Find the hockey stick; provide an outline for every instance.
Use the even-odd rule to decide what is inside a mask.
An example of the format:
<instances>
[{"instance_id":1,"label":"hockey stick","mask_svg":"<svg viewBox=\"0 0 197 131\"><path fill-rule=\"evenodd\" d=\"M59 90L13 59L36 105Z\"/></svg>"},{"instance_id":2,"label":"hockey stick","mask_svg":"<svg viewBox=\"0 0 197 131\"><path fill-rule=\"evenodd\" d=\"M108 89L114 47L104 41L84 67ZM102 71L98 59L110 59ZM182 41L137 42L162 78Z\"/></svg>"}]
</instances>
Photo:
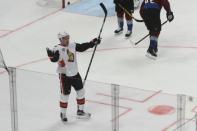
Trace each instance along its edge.
<instances>
[{"instance_id":1,"label":"hockey stick","mask_svg":"<svg viewBox=\"0 0 197 131\"><path fill-rule=\"evenodd\" d=\"M8 72L9 75L9 70L6 64L5 63L1 49L0 50L0 65L2 62L3 66L2 64L3 68Z\"/></svg>"},{"instance_id":2,"label":"hockey stick","mask_svg":"<svg viewBox=\"0 0 197 131\"><path fill-rule=\"evenodd\" d=\"M139 40L136 42L135 43L136 46L138 44L150 35L150 33L148 34L147 35L143 37ZM162 26L168 22L168 20L167 20L161 24Z\"/></svg>"},{"instance_id":3,"label":"hockey stick","mask_svg":"<svg viewBox=\"0 0 197 131\"><path fill-rule=\"evenodd\" d=\"M104 4L102 3L100 3L100 5L103 10L105 15L103 21L100 31L98 37L99 40L103 29L103 28L107 15L107 10ZM97 46L98 45L95 45L93 53L88 67L85 77L83 84L84 86L86 81L91 65L95 54L95 53Z\"/></svg>"},{"instance_id":4,"label":"hockey stick","mask_svg":"<svg viewBox=\"0 0 197 131\"><path fill-rule=\"evenodd\" d=\"M121 4L117 3L119 7L123 10L125 11L123 12L125 12L137 22L144 22L144 20L140 20L135 18L128 10L124 8Z\"/></svg>"}]
</instances>

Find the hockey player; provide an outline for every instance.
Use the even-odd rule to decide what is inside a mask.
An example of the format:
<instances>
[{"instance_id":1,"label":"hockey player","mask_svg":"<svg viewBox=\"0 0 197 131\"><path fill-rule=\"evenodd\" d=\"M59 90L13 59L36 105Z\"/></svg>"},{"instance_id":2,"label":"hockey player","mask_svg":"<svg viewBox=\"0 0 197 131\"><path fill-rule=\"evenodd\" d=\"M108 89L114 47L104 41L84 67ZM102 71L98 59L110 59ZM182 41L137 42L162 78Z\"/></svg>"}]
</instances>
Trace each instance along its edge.
<instances>
[{"instance_id":1,"label":"hockey player","mask_svg":"<svg viewBox=\"0 0 197 131\"><path fill-rule=\"evenodd\" d=\"M163 6L167 13L166 14L168 21L171 22L174 18L173 12L171 11L170 4L168 0L143 0L140 10L140 14L144 21L146 26L149 31L150 37L150 43L149 47L147 51L147 56L153 58L154 60L157 56L158 48L158 39L161 29L161 24L160 15L161 9Z\"/></svg>"},{"instance_id":2,"label":"hockey player","mask_svg":"<svg viewBox=\"0 0 197 131\"><path fill-rule=\"evenodd\" d=\"M116 34L122 33L123 32L124 20L124 14L126 19L127 25L127 34L126 32L125 37L127 37L131 36L132 33L133 23L132 17L128 14L130 14L134 13L134 5L133 0L114 0L115 6L115 10L117 14L118 28L113 32ZM124 11L126 10L127 12Z\"/></svg>"},{"instance_id":3,"label":"hockey player","mask_svg":"<svg viewBox=\"0 0 197 131\"><path fill-rule=\"evenodd\" d=\"M68 101L69 95L71 91L71 86L73 86L76 92L76 99L78 107L77 112L78 119L79 118L88 118L92 115L89 113L84 112L85 98L85 90L84 90L81 77L78 71L78 68L76 56L76 51L78 52L82 52L88 49L93 47L98 44L100 44L100 39L96 38L89 42L83 43L82 44L71 42L69 41L70 35L66 32L62 32L58 34L59 41L60 39L60 44L56 45L52 50L48 48L47 47L47 51L48 57L49 57L51 62L57 62L58 64L57 72L59 73L60 85L61 90L60 101L60 116L62 121L67 121L66 110L67 112Z\"/></svg>"}]
</instances>

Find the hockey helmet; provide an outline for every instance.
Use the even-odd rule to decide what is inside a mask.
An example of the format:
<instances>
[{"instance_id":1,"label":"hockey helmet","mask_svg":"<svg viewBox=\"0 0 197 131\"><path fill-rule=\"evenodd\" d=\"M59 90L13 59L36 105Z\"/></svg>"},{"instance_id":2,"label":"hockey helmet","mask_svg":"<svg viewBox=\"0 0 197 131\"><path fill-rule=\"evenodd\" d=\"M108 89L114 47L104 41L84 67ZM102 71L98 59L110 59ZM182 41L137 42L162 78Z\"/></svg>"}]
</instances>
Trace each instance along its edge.
<instances>
[{"instance_id":1,"label":"hockey helmet","mask_svg":"<svg viewBox=\"0 0 197 131\"><path fill-rule=\"evenodd\" d=\"M69 34L65 31L61 32L58 33L58 38L61 39L64 37L69 36Z\"/></svg>"}]
</instances>

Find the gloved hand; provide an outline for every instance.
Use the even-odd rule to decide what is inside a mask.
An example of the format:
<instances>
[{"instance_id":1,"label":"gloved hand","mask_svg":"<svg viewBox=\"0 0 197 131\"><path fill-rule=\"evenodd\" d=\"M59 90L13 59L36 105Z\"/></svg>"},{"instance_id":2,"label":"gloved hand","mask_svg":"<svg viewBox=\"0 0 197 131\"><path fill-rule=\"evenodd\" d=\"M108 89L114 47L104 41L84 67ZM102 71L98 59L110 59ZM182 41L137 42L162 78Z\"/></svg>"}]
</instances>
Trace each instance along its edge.
<instances>
[{"instance_id":1,"label":"gloved hand","mask_svg":"<svg viewBox=\"0 0 197 131\"><path fill-rule=\"evenodd\" d=\"M54 52L55 51L53 51L48 48L46 48L48 57L51 57L49 58L54 57L58 57L59 59L59 51L58 50Z\"/></svg>"},{"instance_id":2,"label":"gloved hand","mask_svg":"<svg viewBox=\"0 0 197 131\"><path fill-rule=\"evenodd\" d=\"M57 58L59 58L59 51L57 49L54 53L54 56Z\"/></svg>"},{"instance_id":3,"label":"gloved hand","mask_svg":"<svg viewBox=\"0 0 197 131\"><path fill-rule=\"evenodd\" d=\"M101 40L102 39L96 38L94 38L91 42L95 44L93 45L97 45L100 44Z\"/></svg>"},{"instance_id":4,"label":"gloved hand","mask_svg":"<svg viewBox=\"0 0 197 131\"><path fill-rule=\"evenodd\" d=\"M48 57L53 57L54 56L54 52L48 48L46 48L47 53Z\"/></svg>"},{"instance_id":5,"label":"gloved hand","mask_svg":"<svg viewBox=\"0 0 197 131\"><path fill-rule=\"evenodd\" d=\"M174 18L173 12L169 11L171 12L167 12L166 16L169 22L171 22Z\"/></svg>"}]
</instances>

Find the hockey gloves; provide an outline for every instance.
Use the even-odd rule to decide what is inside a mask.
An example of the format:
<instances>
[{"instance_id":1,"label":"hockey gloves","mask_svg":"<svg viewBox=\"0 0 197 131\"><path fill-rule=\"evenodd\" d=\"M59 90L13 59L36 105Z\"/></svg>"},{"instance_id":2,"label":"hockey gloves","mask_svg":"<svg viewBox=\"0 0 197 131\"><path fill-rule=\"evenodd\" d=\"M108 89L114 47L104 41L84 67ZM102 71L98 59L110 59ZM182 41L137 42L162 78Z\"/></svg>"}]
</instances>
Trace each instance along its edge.
<instances>
[{"instance_id":1,"label":"hockey gloves","mask_svg":"<svg viewBox=\"0 0 197 131\"><path fill-rule=\"evenodd\" d=\"M58 50L54 52L55 51L53 51L48 48L46 48L48 57L50 58L51 62L57 62L59 58L59 51Z\"/></svg>"},{"instance_id":2,"label":"hockey gloves","mask_svg":"<svg viewBox=\"0 0 197 131\"><path fill-rule=\"evenodd\" d=\"M173 12L170 11L169 13L168 11L166 15L168 20L170 23L174 18Z\"/></svg>"},{"instance_id":3,"label":"hockey gloves","mask_svg":"<svg viewBox=\"0 0 197 131\"><path fill-rule=\"evenodd\" d=\"M100 44L101 40L102 39L94 38L91 42L95 44L93 45L97 45Z\"/></svg>"},{"instance_id":4,"label":"hockey gloves","mask_svg":"<svg viewBox=\"0 0 197 131\"><path fill-rule=\"evenodd\" d=\"M54 54L53 51L52 51L48 48L46 48L48 57L53 57Z\"/></svg>"}]
</instances>

